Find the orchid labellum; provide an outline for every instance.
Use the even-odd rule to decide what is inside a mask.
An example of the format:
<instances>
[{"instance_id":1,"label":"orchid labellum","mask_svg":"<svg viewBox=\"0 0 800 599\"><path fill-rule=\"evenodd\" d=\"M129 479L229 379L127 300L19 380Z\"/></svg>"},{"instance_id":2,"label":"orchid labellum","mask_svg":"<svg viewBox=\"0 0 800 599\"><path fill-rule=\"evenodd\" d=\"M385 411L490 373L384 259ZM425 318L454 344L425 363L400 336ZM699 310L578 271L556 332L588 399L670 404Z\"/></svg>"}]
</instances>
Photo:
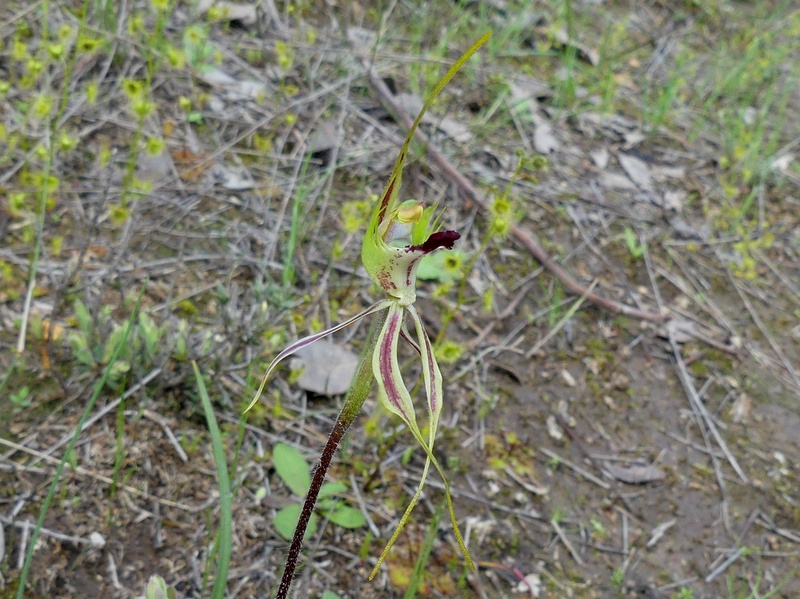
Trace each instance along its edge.
<instances>
[{"instance_id":1,"label":"orchid labellum","mask_svg":"<svg viewBox=\"0 0 800 599\"><path fill-rule=\"evenodd\" d=\"M435 215L436 206L424 207L420 201L399 201L402 173L411 141L422 118L433 100L462 66L491 36L487 32L462 55L437 84L413 123L401 149L385 190L374 208L362 246L362 261L370 277L383 291L386 297L350 319L329 329L296 341L277 355L270 365L248 410L257 402L271 373L280 361L302 348L367 316L385 311L382 328L379 332L371 358L372 372L377 383L379 400L389 411L402 419L427 456L418 488L370 576L374 577L409 517L421 494L432 463L444 480L446 498L455 535L469 566L474 570L474 565L466 548L456 520L449 487L442 468L433 453L434 444L443 403L443 387L442 378L431 343L419 314L414 306L417 268L423 256L442 248L450 250L461 235L455 231L442 231ZM398 357L398 345L402 336L419 354L427 408L428 434L424 436L417 420L417 413L410 393L402 377ZM414 328L414 340L406 331L407 316Z\"/></svg>"}]
</instances>

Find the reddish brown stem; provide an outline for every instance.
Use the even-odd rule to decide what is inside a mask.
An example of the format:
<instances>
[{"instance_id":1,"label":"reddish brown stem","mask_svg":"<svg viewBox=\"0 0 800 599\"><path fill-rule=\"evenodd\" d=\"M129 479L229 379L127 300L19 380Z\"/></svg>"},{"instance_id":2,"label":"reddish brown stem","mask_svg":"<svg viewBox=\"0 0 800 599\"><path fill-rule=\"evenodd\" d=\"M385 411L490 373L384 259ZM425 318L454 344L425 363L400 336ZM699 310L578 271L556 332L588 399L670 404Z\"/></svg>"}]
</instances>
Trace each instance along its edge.
<instances>
[{"instance_id":1,"label":"reddish brown stem","mask_svg":"<svg viewBox=\"0 0 800 599\"><path fill-rule=\"evenodd\" d=\"M286 559L285 567L279 588L275 599L286 599L293 579L306 531L320 491L336 451L341 440L352 422L343 423L341 413L335 424L321 455L313 476L309 490L304 503Z\"/></svg>"},{"instance_id":2,"label":"reddish brown stem","mask_svg":"<svg viewBox=\"0 0 800 599\"><path fill-rule=\"evenodd\" d=\"M303 540L321 488L340 442L358 415L371 389L374 378L371 358L376 346L378 333L386 320L386 310L379 312L373 324L362 356L359 368L344 400L343 408L339 414L321 455L313 475L309 490L304 502L287 556L281 581L275 599L286 599L292 583L303 544Z\"/></svg>"}]
</instances>

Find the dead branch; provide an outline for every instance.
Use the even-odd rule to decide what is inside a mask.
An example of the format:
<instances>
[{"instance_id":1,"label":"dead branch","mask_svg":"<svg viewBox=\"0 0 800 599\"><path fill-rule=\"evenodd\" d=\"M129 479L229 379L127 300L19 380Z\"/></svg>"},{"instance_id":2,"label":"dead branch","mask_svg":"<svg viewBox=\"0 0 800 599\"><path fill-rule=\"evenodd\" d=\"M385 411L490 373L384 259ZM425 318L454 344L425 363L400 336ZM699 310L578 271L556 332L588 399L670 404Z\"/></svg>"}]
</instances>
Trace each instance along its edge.
<instances>
[{"instance_id":1,"label":"dead branch","mask_svg":"<svg viewBox=\"0 0 800 599\"><path fill-rule=\"evenodd\" d=\"M593 293L577 281L562 267L550 257L531 231L521 225L512 224L511 231L513 238L525 248L542 266L553 274L571 293L585 298L604 310L654 322L663 322L669 319L669 314L644 311ZM490 204L486 197L477 190L467 178L462 175L418 128L416 134L419 141L425 145L428 154L448 180L452 183L467 197L478 205L484 213L489 213ZM405 127L410 128L413 121L400 105L384 82L366 62L362 62L371 84L378 94L383 104Z\"/></svg>"}]
</instances>

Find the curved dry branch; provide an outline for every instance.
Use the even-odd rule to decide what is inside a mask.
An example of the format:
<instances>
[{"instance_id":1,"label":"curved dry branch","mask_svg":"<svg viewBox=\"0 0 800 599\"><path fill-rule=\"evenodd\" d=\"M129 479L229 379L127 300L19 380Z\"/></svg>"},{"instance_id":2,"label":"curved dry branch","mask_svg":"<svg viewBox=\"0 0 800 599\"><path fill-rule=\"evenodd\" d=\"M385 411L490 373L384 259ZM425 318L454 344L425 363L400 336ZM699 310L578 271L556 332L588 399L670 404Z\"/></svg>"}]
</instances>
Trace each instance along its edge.
<instances>
[{"instance_id":1,"label":"curved dry branch","mask_svg":"<svg viewBox=\"0 0 800 599\"><path fill-rule=\"evenodd\" d=\"M519 243L546 269L558 279L573 294L584 297L604 310L654 322L665 322L670 318L669 314L644 311L594 293L574 279L563 267L550 257L531 231L519 224L511 224L511 235ZM450 162L430 141L418 128L415 135L425 146L428 154L448 180L456 186L464 195L472 200L487 214L490 209L490 204L486 197L478 191L472 183L453 166ZM413 121L400 105L384 82L368 64L363 63L371 84L378 94L385 107L406 127L411 127Z\"/></svg>"}]
</instances>

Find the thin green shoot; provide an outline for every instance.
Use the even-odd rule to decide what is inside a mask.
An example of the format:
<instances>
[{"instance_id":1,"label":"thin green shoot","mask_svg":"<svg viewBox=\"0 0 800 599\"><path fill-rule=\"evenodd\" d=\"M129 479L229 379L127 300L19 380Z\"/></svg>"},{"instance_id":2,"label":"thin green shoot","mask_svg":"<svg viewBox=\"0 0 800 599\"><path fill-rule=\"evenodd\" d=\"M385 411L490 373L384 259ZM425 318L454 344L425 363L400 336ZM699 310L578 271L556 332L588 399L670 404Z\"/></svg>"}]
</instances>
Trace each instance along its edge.
<instances>
[{"instance_id":1,"label":"thin green shoot","mask_svg":"<svg viewBox=\"0 0 800 599\"><path fill-rule=\"evenodd\" d=\"M623 231L623 235L628 251L634 259L638 259L643 256L646 249L646 243L638 238L637 235L631 227L626 226Z\"/></svg>"},{"instance_id":2,"label":"thin green shoot","mask_svg":"<svg viewBox=\"0 0 800 599\"><path fill-rule=\"evenodd\" d=\"M19 336L17 341L16 352L21 355L25 349L27 330L40 259L42 250L44 233L44 223L47 207L48 194L50 190L50 177L55 156L55 145L53 141L57 126L63 116L68 103L68 92L72 73L77 62L78 50L74 48L64 73L59 104L56 114L50 118L47 129L46 143L47 149L47 155L45 160L43 182L39 195L35 224L35 242L31 258L25 298ZM47 29L50 17L49 12L49 2L45 1L42 6L43 14L43 40L47 40ZM79 36L86 26L86 17L88 12L89 0L84 0L81 18L79 22L78 30Z\"/></svg>"},{"instance_id":3,"label":"thin green shoot","mask_svg":"<svg viewBox=\"0 0 800 599\"><path fill-rule=\"evenodd\" d=\"M575 78L575 72L577 68L577 63L578 47L575 41L575 16L572 5L572 0L563 0L562 9L567 32L567 43L564 53L564 66L565 74L557 93L556 100L556 104L564 108L569 108L574 104L577 97L577 84Z\"/></svg>"},{"instance_id":4,"label":"thin green shoot","mask_svg":"<svg viewBox=\"0 0 800 599\"><path fill-rule=\"evenodd\" d=\"M202 375L195 361L192 364L199 393L211 438L213 454L217 470L220 499L220 521L217 533L215 545L218 556L217 570L214 584L211 593L211 599L224 599L227 585L228 573L232 549L232 499L229 473L220 431Z\"/></svg>"},{"instance_id":5,"label":"thin green shoot","mask_svg":"<svg viewBox=\"0 0 800 599\"><path fill-rule=\"evenodd\" d=\"M289 237L287 241L287 246L282 275L282 283L284 290L294 284L295 272L293 261L296 249L301 218L301 209L304 205L312 186L307 184L305 180L312 154L309 150L304 159L298 177L298 184L293 203L290 225Z\"/></svg>"},{"instance_id":6,"label":"thin green shoot","mask_svg":"<svg viewBox=\"0 0 800 599\"><path fill-rule=\"evenodd\" d=\"M117 490L119 475L125 456L125 446L124 442L125 432L125 396L122 395L117 409L116 428L115 451L114 464L112 476L112 483L109 492L109 498L113 499ZM112 502L109 501L107 520L110 520L112 512Z\"/></svg>"}]
</instances>

